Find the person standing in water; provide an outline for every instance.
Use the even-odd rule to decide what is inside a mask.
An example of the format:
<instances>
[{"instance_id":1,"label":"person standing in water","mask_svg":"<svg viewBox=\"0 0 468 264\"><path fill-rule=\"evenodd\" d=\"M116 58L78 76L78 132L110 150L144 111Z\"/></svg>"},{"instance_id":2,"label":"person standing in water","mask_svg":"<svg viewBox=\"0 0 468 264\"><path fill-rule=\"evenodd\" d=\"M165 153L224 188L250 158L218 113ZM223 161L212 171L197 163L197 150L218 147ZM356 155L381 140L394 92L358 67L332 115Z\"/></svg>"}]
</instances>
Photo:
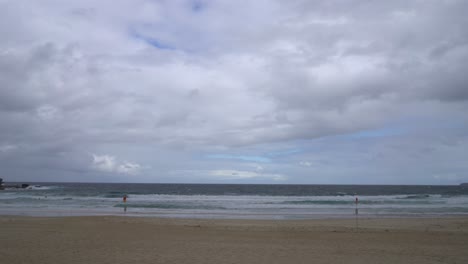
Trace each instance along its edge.
<instances>
[{"instance_id":1,"label":"person standing in water","mask_svg":"<svg viewBox=\"0 0 468 264\"><path fill-rule=\"evenodd\" d=\"M127 202L127 195L124 195L123 197L124 209L124 213L126 213L127 209L126 200Z\"/></svg>"}]
</instances>

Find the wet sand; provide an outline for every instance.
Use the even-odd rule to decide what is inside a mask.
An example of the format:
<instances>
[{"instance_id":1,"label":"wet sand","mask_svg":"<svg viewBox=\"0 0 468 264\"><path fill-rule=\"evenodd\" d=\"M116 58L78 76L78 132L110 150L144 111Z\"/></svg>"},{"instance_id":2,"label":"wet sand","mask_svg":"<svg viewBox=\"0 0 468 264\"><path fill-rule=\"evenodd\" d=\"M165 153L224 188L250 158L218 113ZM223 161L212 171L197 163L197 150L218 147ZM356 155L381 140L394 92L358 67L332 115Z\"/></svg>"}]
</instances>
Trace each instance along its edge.
<instances>
[{"instance_id":1,"label":"wet sand","mask_svg":"<svg viewBox=\"0 0 468 264\"><path fill-rule=\"evenodd\" d=\"M258 220L216 220L170 219L107 216L83 217L59 217L51 218L8 216L0 216L0 263L113 263L301 263L468 263L468 218L380 219L359 219L357 230L355 219L311 220L292 221Z\"/></svg>"}]
</instances>

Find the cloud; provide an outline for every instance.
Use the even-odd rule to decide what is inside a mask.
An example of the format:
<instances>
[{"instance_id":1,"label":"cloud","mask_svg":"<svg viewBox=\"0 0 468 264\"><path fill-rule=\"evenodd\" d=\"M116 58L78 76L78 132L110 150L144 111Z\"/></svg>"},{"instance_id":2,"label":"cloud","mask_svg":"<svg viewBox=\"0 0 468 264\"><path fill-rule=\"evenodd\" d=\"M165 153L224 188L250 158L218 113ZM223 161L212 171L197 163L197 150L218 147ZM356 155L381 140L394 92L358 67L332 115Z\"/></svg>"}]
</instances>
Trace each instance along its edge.
<instances>
[{"instance_id":1,"label":"cloud","mask_svg":"<svg viewBox=\"0 0 468 264\"><path fill-rule=\"evenodd\" d=\"M142 168L139 164L130 162L118 162L114 156L106 155L97 155L93 154L92 167L99 171L105 172L118 173L124 174L135 175L139 173Z\"/></svg>"},{"instance_id":2,"label":"cloud","mask_svg":"<svg viewBox=\"0 0 468 264\"><path fill-rule=\"evenodd\" d=\"M116 166L116 164L115 157L107 155L98 156L98 155L93 154L93 167L99 170L107 172L112 172L115 170Z\"/></svg>"},{"instance_id":3,"label":"cloud","mask_svg":"<svg viewBox=\"0 0 468 264\"><path fill-rule=\"evenodd\" d=\"M254 182L263 182L267 181L282 182L286 181L288 178L287 176L279 173L272 173L268 172L262 167L256 166L255 171L249 170L222 169L190 170L172 170L169 174L175 177L173 180L178 178L183 177L195 178L202 182L214 182L218 183L235 182L249 181ZM251 164L247 167L252 167Z\"/></svg>"},{"instance_id":4,"label":"cloud","mask_svg":"<svg viewBox=\"0 0 468 264\"><path fill-rule=\"evenodd\" d=\"M449 173L447 174L436 174L432 175L435 180L442 182L449 182L453 184L457 184L461 182L466 178L461 175L459 175L455 173Z\"/></svg>"},{"instance_id":5,"label":"cloud","mask_svg":"<svg viewBox=\"0 0 468 264\"><path fill-rule=\"evenodd\" d=\"M439 5L408 3L353 5L332 3L333 8L320 1L313 5L300 1L294 5L273 2L238 5L221 2L200 5L204 8L194 13L188 3L137 2L142 6L135 9L138 15L130 16L125 2L110 8L89 2L57 5L41 8L12 35L9 41L2 41L2 88L2 107L17 112L35 109L39 119L51 121L61 117L61 129L92 136L81 140L88 141L96 136L111 135L115 143L138 135L142 142L149 140L170 144L188 145L192 144L238 146L313 138L370 129L409 114L409 109L429 101L440 101L447 105L453 102L465 102L468 98L464 84L467 80L463 70L468 53L464 36L451 26L438 33L412 34L419 30L430 28L439 29L441 24L464 26L464 17L456 15L467 6L460 2L448 2ZM142 35L177 48L166 50L144 45ZM77 38L59 23L53 21L67 21L76 31L87 32L87 38ZM34 40L29 45L22 41L23 34L34 30ZM8 10L19 17L25 14L11 1ZM240 15L251 28L239 30L236 15ZM134 29L133 35L118 27L125 25ZM32 120L27 120L27 126L39 126ZM114 48L111 53L107 48L111 44Z\"/></svg>"},{"instance_id":6,"label":"cloud","mask_svg":"<svg viewBox=\"0 0 468 264\"><path fill-rule=\"evenodd\" d=\"M46 121L50 121L58 118L59 114L59 110L56 108L52 106L48 105L45 105L38 108L37 107L36 113L39 119Z\"/></svg>"},{"instance_id":7,"label":"cloud","mask_svg":"<svg viewBox=\"0 0 468 264\"><path fill-rule=\"evenodd\" d=\"M230 159L244 161L256 162L265 163L271 162L272 161L268 158L259 156L239 155L218 154L217 154L210 154L212 155L208 155L207 158L214 159Z\"/></svg>"},{"instance_id":8,"label":"cloud","mask_svg":"<svg viewBox=\"0 0 468 264\"><path fill-rule=\"evenodd\" d=\"M7 153L15 150L18 149L18 146L9 144L3 144L5 145L0 145L0 152L5 153Z\"/></svg>"},{"instance_id":9,"label":"cloud","mask_svg":"<svg viewBox=\"0 0 468 264\"><path fill-rule=\"evenodd\" d=\"M287 177L283 175L279 174L261 173L263 172L257 171L251 171L229 170L213 170L208 172L208 175L216 178L224 180L241 179L248 179L259 178L268 179L276 181L283 181L287 179Z\"/></svg>"},{"instance_id":10,"label":"cloud","mask_svg":"<svg viewBox=\"0 0 468 264\"><path fill-rule=\"evenodd\" d=\"M266 1L117 1L28 1L26 6L21 0L0 2L0 34L5 37L0 39L0 138L13 146L21 146L21 152L9 150L0 160L0 167L10 167L12 174L25 177L39 171L60 180L63 171L85 171L89 166L84 153L110 153L151 164L152 175L169 175L174 169L210 171L214 168L232 168L239 171L250 171L245 163L255 162L283 168L282 175L289 175L288 180L306 176L291 176L301 172L285 165L313 160L308 152L326 152L331 160L343 157L341 152L327 153L338 145L360 140L362 149L369 149L372 139L364 131L398 131L409 124L423 128L424 124L467 123L468 97L466 66L468 59L467 11L468 2L464 1ZM94 169L125 175L140 171L140 165L130 162L118 162L114 156L98 155ZM429 145L441 136L452 142L465 141L468 127L460 125L439 130L435 136L432 129L417 129ZM409 129L401 133L383 134L373 138L382 144L390 137L400 137L409 150L418 149L417 137ZM302 145L332 137L328 145L320 149L306 150ZM454 162L467 155L456 148L444 153ZM285 149L300 150L282 155L268 155ZM362 135L346 139L334 137L347 134ZM445 175L445 164L435 162ZM160 179L141 176L146 181L156 181ZM193 176L186 181L196 182L199 176ZM406 181L405 177L394 176L396 181ZM274 177L263 177L266 183ZM434 180L429 175L420 179ZM416 162L412 166L423 166Z\"/></svg>"},{"instance_id":11,"label":"cloud","mask_svg":"<svg viewBox=\"0 0 468 264\"><path fill-rule=\"evenodd\" d=\"M129 162L124 162L117 167L116 171L120 173L129 174L138 174L142 167L138 164Z\"/></svg>"},{"instance_id":12,"label":"cloud","mask_svg":"<svg viewBox=\"0 0 468 264\"><path fill-rule=\"evenodd\" d=\"M264 167L257 164L254 164L256 165L252 165L255 167L256 171L263 171L264 169Z\"/></svg>"}]
</instances>

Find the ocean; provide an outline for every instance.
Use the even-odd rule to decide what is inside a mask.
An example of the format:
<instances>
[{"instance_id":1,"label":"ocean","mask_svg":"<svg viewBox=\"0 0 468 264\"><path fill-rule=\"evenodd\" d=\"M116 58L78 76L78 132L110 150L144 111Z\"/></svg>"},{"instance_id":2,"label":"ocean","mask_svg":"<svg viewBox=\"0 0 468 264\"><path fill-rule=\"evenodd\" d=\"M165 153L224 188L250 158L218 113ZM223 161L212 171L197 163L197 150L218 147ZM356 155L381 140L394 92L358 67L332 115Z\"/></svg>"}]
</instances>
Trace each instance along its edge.
<instances>
[{"instance_id":1,"label":"ocean","mask_svg":"<svg viewBox=\"0 0 468 264\"><path fill-rule=\"evenodd\" d=\"M359 217L443 217L468 215L468 186L426 186L404 185L297 185L205 184L154 184L80 183L35 183L28 189L8 189L0 191L0 215L56 216L112 215L189 218L254 219L305 219L328 218L347 218L356 217L356 208ZM125 204L122 199L124 195L129 196ZM358 197L358 204L354 203Z\"/></svg>"}]
</instances>

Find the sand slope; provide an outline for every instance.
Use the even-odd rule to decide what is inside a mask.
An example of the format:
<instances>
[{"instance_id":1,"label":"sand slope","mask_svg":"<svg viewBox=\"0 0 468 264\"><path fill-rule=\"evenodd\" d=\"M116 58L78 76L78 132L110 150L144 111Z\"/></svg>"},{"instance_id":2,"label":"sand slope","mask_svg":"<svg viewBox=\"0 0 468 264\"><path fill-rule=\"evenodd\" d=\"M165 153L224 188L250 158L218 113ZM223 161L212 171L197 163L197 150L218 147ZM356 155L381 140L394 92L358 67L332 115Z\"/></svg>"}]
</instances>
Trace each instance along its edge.
<instances>
[{"instance_id":1,"label":"sand slope","mask_svg":"<svg viewBox=\"0 0 468 264\"><path fill-rule=\"evenodd\" d=\"M91 217L43 218L2 216L0 220L0 263L110 263L114 264L119 263L468 263L468 218L420 219L368 219L359 221L360 228L356 232L354 220L261 221L243 220L198 220L121 217Z\"/></svg>"}]
</instances>

